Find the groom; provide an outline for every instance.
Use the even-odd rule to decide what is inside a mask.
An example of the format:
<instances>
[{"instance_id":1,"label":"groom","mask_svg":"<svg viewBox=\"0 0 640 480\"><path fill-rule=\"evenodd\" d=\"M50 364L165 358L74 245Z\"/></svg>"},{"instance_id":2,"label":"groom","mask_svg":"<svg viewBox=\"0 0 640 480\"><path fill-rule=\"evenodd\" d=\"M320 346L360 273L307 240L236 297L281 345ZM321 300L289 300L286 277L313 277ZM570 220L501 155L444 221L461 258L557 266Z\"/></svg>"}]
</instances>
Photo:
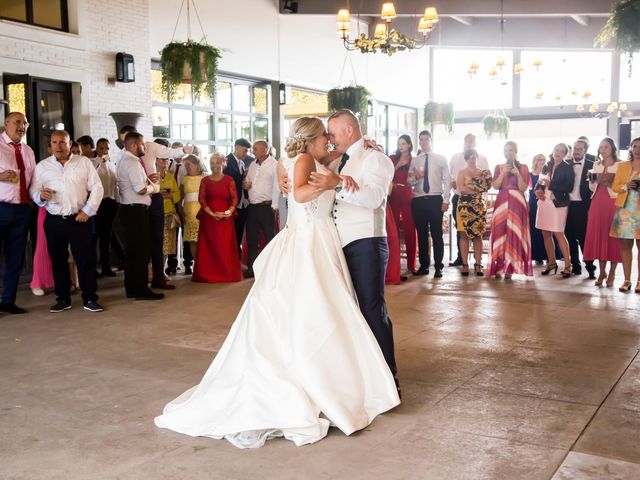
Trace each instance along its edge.
<instances>
[{"instance_id":1,"label":"groom","mask_svg":"<svg viewBox=\"0 0 640 480\"><path fill-rule=\"evenodd\" d=\"M349 110L339 110L328 119L328 133L330 142L334 144L338 153L342 154L336 171L329 174L311 173L310 183L320 190L336 189L336 197L333 215L361 311L377 340L399 390L394 352L392 325L384 299L384 288L388 251L385 224L385 212L387 193L394 174L393 162L384 154L376 150L365 149L359 122L355 115Z\"/></svg>"}]
</instances>

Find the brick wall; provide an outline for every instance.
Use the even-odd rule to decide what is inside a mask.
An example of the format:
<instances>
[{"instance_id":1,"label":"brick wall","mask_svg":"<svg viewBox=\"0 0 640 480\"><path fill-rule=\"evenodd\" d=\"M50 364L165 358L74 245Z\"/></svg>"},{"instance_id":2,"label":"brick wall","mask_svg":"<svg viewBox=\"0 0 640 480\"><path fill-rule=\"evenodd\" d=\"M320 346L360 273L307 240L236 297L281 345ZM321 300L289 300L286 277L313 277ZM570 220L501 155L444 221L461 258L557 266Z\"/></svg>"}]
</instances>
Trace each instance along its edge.
<instances>
[{"instance_id":1,"label":"brick wall","mask_svg":"<svg viewBox=\"0 0 640 480\"><path fill-rule=\"evenodd\" d=\"M142 113L145 117L140 120L139 128L143 134L151 135L150 55L149 50L149 0L86 0L75 2L69 1L69 9L78 9L70 13L70 18L77 18L77 25L71 25L72 33L64 33L0 20L0 73L27 74L38 77L74 83L73 95L75 136L90 134L96 139L102 137L113 139L117 136L115 122L107 115L111 112L126 111ZM115 54L121 50L134 55L136 81L132 83L115 83L107 79L115 76Z\"/></svg>"}]
</instances>

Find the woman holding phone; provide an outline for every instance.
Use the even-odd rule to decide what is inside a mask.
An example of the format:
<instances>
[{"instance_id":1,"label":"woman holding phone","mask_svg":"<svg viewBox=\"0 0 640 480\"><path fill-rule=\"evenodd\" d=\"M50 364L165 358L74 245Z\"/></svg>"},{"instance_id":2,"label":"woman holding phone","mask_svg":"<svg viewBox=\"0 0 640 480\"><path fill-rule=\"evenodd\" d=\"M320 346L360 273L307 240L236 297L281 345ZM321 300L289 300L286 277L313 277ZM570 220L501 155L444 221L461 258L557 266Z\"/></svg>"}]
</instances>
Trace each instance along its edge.
<instances>
[{"instance_id":1,"label":"woman holding phone","mask_svg":"<svg viewBox=\"0 0 640 480\"><path fill-rule=\"evenodd\" d=\"M514 273L529 276L533 275L528 214L528 209L524 194L528 187L529 173L527 165L517 161L517 144L511 140L504 144L504 154L506 162L497 166L494 173L492 187L498 190L491 223L488 275L498 278L504 273L505 279L509 280Z\"/></svg>"},{"instance_id":2,"label":"woman holding phone","mask_svg":"<svg viewBox=\"0 0 640 480\"><path fill-rule=\"evenodd\" d=\"M616 210L613 219L610 235L620 239L621 245L622 261L625 280L619 290L624 293L631 290L632 251L635 239L636 248L640 251L640 137L636 137L631 143L629 150L629 161L620 163L616 172L612 188L617 195L615 204ZM635 292L640 294L640 280L635 287ZM640 271L640 255L638 255L638 266Z\"/></svg>"}]
</instances>

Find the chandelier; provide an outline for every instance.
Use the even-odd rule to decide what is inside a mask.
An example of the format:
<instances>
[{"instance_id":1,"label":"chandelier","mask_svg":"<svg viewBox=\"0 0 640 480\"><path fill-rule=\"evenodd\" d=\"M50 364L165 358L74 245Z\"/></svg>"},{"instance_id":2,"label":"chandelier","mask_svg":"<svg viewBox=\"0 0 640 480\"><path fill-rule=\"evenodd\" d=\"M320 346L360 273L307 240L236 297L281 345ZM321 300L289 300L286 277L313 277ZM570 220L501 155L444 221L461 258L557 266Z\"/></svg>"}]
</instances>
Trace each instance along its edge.
<instances>
[{"instance_id":1,"label":"chandelier","mask_svg":"<svg viewBox=\"0 0 640 480\"><path fill-rule=\"evenodd\" d=\"M349 51L358 50L362 53L375 53L379 51L390 56L399 51L418 49L423 47L428 39L432 30L439 19L435 8L431 7L426 8L424 16L419 19L418 31L423 37L415 39L407 36L391 27L391 22L397 16L393 2L383 3L380 17L382 21L376 24L373 37L369 37L364 33L353 40L350 39L350 14L349 9L340 9L337 18L337 29L341 34L344 46Z\"/></svg>"}]
</instances>

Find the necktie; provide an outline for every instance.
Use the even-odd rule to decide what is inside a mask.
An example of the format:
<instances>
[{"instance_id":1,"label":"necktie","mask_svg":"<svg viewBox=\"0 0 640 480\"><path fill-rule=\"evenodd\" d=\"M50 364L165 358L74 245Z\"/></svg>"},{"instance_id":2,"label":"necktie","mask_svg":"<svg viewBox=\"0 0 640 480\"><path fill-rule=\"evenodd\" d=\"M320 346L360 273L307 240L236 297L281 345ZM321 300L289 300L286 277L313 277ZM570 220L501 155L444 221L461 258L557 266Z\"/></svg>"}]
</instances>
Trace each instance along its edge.
<instances>
[{"instance_id":1,"label":"necktie","mask_svg":"<svg viewBox=\"0 0 640 480\"><path fill-rule=\"evenodd\" d=\"M345 153L342 157L338 168L338 173L340 173L349 158L349 155Z\"/></svg>"},{"instance_id":2,"label":"necktie","mask_svg":"<svg viewBox=\"0 0 640 480\"><path fill-rule=\"evenodd\" d=\"M429 156L427 153L425 156L424 174L423 187L424 194L429 193L430 189L429 180Z\"/></svg>"},{"instance_id":3,"label":"necktie","mask_svg":"<svg viewBox=\"0 0 640 480\"><path fill-rule=\"evenodd\" d=\"M28 199L27 191L25 166L22 154L21 148L21 144L13 142L10 144L14 147L16 161L19 172L19 200L21 204L27 203Z\"/></svg>"}]
</instances>

